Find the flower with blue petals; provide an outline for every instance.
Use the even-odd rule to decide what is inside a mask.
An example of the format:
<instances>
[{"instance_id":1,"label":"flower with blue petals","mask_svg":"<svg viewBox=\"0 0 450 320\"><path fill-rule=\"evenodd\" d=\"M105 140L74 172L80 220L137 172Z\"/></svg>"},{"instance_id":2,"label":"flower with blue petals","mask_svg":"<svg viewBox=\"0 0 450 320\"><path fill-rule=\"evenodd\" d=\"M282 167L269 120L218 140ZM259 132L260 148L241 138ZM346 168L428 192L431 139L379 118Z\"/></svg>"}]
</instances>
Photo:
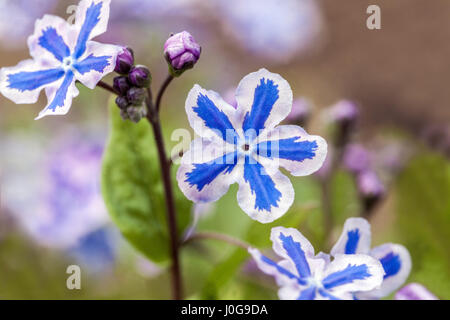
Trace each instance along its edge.
<instances>
[{"instance_id":1,"label":"flower with blue petals","mask_svg":"<svg viewBox=\"0 0 450 320\"><path fill-rule=\"evenodd\" d=\"M338 255L331 261L330 256L322 253L315 255L314 249L310 243L297 229L277 227L272 229L271 236L275 253L282 257L282 261L276 262L262 254L259 250L250 247L249 251L262 271L274 277L280 287L279 294L280 299L287 300L353 300L353 292L363 292L373 290L380 286L383 280L383 268L377 259L364 254Z\"/></svg>"},{"instance_id":2,"label":"flower with blue petals","mask_svg":"<svg viewBox=\"0 0 450 320\"><path fill-rule=\"evenodd\" d=\"M101 78L114 70L117 55L124 49L118 46L98 43L90 40L106 31L109 17L110 0L82 0L77 7L76 20L74 26L58 16L47 15L36 21L34 34L29 37L28 45L32 59L23 61L14 67L1 68L0 73L0 92L6 97L18 104L36 102L42 89L44 89L49 103L40 113L37 119L50 115L63 115L69 111L73 98L80 94L75 84L77 80L89 88L93 90Z\"/></svg>"},{"instance_id":3,"label":"flower with blue petals","mask_svg":"<svg viewBox=\"0 0 450 320\"><path fill-rule=\"evenodd\" d=\"M343 232L331 251L331 255L335 256L343 254L367 254L379 260L383 267L384 271L383 283L380 288L367 292L354 292L357 299L377 299L385 297L389 295L403 285L408 277L411 270L411 258L407 249L403 246L398 244L386 243L371 249L371 230L369 222L362 218L350 218L345 221Z\"/></svg>"},{"instance_id":4,"label":"flower with blue petals","mask_svg":"<svg viewBox=\"0 0 450 320\"><path fill-rule=\"evenodd\" d=\"M324 139L318 136L309 135L299 126L288 125L276 126L289 115L292 107L292 91L287 81L277 74L262 69L246 76L241 82L236 91L237 109L228 104L215 92L206 90L197 85L190 91L186 103L186 109L190 125L200 137L192 142L190 150L184 154L177 175L178 184L186 197L197 203L205 203L215 201L222 197L233 183L239 183L237 199L240 206L251 218L263 223L269 223L280 217L287 211L294 201L294 189L289 179L279 171L279 165L295 176L303 176L311 174L320 168L326 157L327 145Z\"/></svg>"}]
</instances>

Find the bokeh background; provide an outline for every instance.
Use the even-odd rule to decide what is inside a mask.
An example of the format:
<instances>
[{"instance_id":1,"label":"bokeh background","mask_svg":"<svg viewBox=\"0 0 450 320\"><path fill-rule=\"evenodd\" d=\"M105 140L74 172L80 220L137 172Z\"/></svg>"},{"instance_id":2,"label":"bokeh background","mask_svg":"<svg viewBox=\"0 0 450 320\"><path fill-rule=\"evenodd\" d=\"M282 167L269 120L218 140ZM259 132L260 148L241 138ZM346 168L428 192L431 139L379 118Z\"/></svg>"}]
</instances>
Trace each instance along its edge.
<instances>
[{"instance_id":1,"label":"bokeh background","mask_svg":"<svg viewBox=\"0 0 450 320\"><path fill-rule=\"evenodd\" d=\"M414 267L407 282L420 282L442 299L450 299L450 92L450 65L447 60L450 55L450 3L445 0L426 1L422 0L373 1L359 0L112 0L109 30L98 40L130 46L135 50L137 61L150 67L156 89L166 76L167 68L161 48L170 33L188 30L203 47L202 57L196 66L172 84L165 97L162 118L168 144L175 145L169 140L172 129L188 127L184 110L184 101L190 88L196 83L219 92L231 101L233 90L243 76L262 67L281 74L291 84L295 98L308 100L310 116L306 126L311 133L323 135L333 142L332 106L344 99L356 104L360 110L358 122L351 135L351 142L364 146L370 153L371 163L385 190L384 197L370 213L374 244L389 242L401 243L410 249ZM126 243L108 217L100 192L101 158L108 135L108 94L100 90L93 91L79 86L80 93L67 116L33 120L46 103L44 95L36 105L16 105L0 96L0 179L1 184L0 231L0 299L164 299L170 296L167 270L147 260ZM326 235L323 226L324 205L320 177L292 178L296 191L295 204L284 218L267 227L249 219L238 207L235 198L236 185L216 206L191 209L197 216L196 229L224 232L245 240L261 248L269 248L269 229L275 225L296 226L310 238L317 251L329 249L329 243L338 237L345 218L360 215L362 206L357 183L345 166L340 166L329 180L329 200L335 223L331 235ZM221 243L205 242L187 247L182 252L187 298L242 299L276 298L276 285L257 271L245 251ZM11 66L29 57L25 39L33 32L34 21L47 12L70 18L75 1L35 0L0 0L0 66ZM66 267L72 264L82 265L82 291L66 289ZM366 9L371 3L381 6L382 30L366 29Z\"/></svg>"}]
</instances>

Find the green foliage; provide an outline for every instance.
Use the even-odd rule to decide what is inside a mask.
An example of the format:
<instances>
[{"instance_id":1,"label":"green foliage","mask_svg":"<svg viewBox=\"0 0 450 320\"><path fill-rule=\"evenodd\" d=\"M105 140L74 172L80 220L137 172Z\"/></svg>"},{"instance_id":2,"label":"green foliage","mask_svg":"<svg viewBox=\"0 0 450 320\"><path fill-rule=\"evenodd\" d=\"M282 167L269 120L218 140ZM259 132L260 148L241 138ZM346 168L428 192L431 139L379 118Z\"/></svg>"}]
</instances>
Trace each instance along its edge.
<instances>
[{"instance_id":1,"label":"green foliage","mask_svg":"<svg viewBox=\"0 0 450 320\"><path fill-rule=\"evenodd\" d=\"M110 215L126 239L136 248L151 260L158 263L166 263L169 258L169 242L165 209L164 194L159 164L151 128L148 122L143 120L136 124L122 119L113 99L109 105L111 131L108 145L104 156L102 174L102 191L105 202ZM181 195L176 187L176 192L179 228L180 236L190 220L190 202Z\"/></svg>"},{"instance_id":2,"label":"green foliage","mask_svg":"<svg viewBox=\"0 0 450 320\"><path fill-rule=\"evenodd\" d=\"M397 220L394 227L395 235L399 242L406 246L411 253L413 265L411 275L408 282L419 282L426 286L441 299L450 299L450 293L450 179L450 164L439 155L429 154L418 157L414 160L400 178L397 185L398 193L398 207Z\"/></svg>"}]
</instances>

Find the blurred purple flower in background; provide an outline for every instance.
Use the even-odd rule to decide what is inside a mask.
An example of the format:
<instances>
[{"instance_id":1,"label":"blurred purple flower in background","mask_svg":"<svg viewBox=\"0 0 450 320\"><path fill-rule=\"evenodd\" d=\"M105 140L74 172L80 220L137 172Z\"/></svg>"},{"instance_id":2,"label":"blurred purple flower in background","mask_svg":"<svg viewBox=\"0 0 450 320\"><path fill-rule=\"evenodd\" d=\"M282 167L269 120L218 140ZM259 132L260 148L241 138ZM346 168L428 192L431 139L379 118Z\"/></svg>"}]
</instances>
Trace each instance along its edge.
<instances>
[{"instance_id":1,"label":"blurred purple flower in background","mask_svg":"<svg viewBox=\"0 0 450 320\"><path fill-rule=\"evenodd\" d=\"M368 197L379 197L383 196L385 192L385 188L383 184L375 172L370 170L365 171L360 173L357 178L357 183L359 191L364 195Z\"/></svg>"},{"instance_id":2,"label":"blurred purple flower in background","mask_svg":"<svg viewBox=\"0 0 450 320\"><path fill-rule=\"evenodd\" d=\"M291 112L286 119L287 122L295 124L299 124L302 127L306 125L311 115L312 109L312 102L305 98L298 98L293 101L292 111Z\"/></svg>"},{"instance_id":3,"label":"blurred purple flower in background","mask_svg":"<svg viewBox=\"0 0 450 320\"><path fill-rule=\"evenodd\" d=\"M2 141L2 150L10 156L1 160L3 171L2 182L3 204L18 223L34 241L43 246L63 250L94 271L113 263L118 236L112 228L100 191L100 177L102 148L100 143L88 135L79 135L78 131L64 133L49 146L45 137L36 137L32 140L26 133L11 135Z\"/></svg>"},{"instance_id":4,"label":"blurred purple flower in background","mask_svg":"<svg viewBox=\"0 0 450 320\"><path fill-rule=\"evenodd\" d=\"M0 0L0 43L3 48L15 49L23 46L28 36L33 30L36 19L41 17L45 13L50 13L56 5L57 1L55 0Z\"/></svg>"},{"instance_id":5,"label":"blurred purple flower in background","mask_svg":"<svg viewBox=\"0 0 450 320\"><path fill-rule=\"evenodd\" d=\"M369 169L371 162L371 156L368 150L363 146L359 144L351 144L346 147L344 152L343 161L344 167L353 174L357 174Z\"/></svg>"},{"instance_id":6,"label":"blurred purple flower in background","mask_svg":"<svg viewBox=\"0 0 450 320\"><path fill-rule=\"evenodd\" d=\"M398 300L439 300L437 297L426 288L422 285L418 283L410 283L398 291L395 295L395 299Z\"/></svg>"},{"instance_id":7,"label":"blurred purple flower in background","mask_svg":"<svg viewBox=\"0 0 450 320\"><path fill-rule=\"evenodd\" d=\"M320 9L316 1L310 0L267 0L263 2L256 0L216 0L212 2L216 5L214 11L222 21L227 32L234 38L248 51L253 55L279 62L286 62L312 48L319 38L323 28L323 23Z\"/></svg>"}]
</instances>

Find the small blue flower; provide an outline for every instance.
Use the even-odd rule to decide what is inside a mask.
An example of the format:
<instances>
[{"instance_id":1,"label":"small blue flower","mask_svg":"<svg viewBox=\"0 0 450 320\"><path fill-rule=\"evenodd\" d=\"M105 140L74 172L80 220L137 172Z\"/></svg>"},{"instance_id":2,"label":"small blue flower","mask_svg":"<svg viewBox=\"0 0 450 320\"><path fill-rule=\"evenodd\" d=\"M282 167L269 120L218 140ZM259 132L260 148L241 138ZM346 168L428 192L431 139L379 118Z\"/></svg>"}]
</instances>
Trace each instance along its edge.
<instances>
[{"instance_id":1,"label":"small blue flower","mask_svg":"<svg viewBox=\"0 0 450 320\"><path fill-rule=\"evenodd\" d=\"M50 115L63 115L69 111L73 98L80 94L74 82L78 81L93 90L101 78L115 69L116 56L124 49L118 46L103 44L90 40L106 31L109 15L110 0L81 0L76 13L76 23L71 25L63 19L57 16L47 15L36 21L34 34L27 40L32 59L23 61L14 67L2 68L0 72L0 92L6 97L17 103L35 103L38 99L41 90L45 89L48 100L47 106L42 110L37 119Z\"/></svg>"},{"instance_id":2,"label":"small blue flower","mask_svg":"<svg viewBox=\"0 0 450 320\"><path fill-rule=\"evenodd\" d=\"M280 289L278 293L280 298L284 300L349 300L353 299L353 292L360 292L369 291L379 287L383 280L383 268L378 260L364 254L338 255L331 261L328 255L321 253L315 256L313 246L297 229L277 227L272 229L271 236L274 251L283 258L280 262L276 262L261 254L259 250L250 247L249 251L262 271L275 277Z\"/></svg>"},{"instance_id":3,"label":"small blue flower","mask_svg":"<svg viewBox=\"0 0 450 320\"><path fill-rule=\"evenodd\" d=\"M335 256L343 254L367 254L379 260L381 263L385 272L383 282L380 288L367 292L355 292L357 299L379 299L387 296L399 288L407 279L411 270L411 258L409 252L403 245L388 243L370 249L371 243L371 234L370 225L368 221L362 218L350 218L345 221L343 232L331 251L331 255Z\"/></svg>"},{"instance_id":4,"label":"small blue flower","mask_svg":"<svg viewBox=\"0 0 450 320\"><path fill-rule=\"evenodd\" d=\"M239 183L237 198L239 205L251 218L263 223L269 223L280 217L287 211L294 201L294 190L289 179L279 171L279 165L295 176L303 176L311 174L320 168L326 157L327 145L324 139L318 136L310 136L301 127L289 125L276 126L289 115L292 107L292 92L288 83L279 75L262 69L257 72L247 75L241 82L236 91L237 109L228 104L216 92L203 90L198 84L190 91L186 103L186 109L190 125L200 137L192 142L190 150L184 154L177 175L178 184L186 197L197 203L205 203L215 201L222 197L233 183Z\"/></svg>"}]
</instances>

